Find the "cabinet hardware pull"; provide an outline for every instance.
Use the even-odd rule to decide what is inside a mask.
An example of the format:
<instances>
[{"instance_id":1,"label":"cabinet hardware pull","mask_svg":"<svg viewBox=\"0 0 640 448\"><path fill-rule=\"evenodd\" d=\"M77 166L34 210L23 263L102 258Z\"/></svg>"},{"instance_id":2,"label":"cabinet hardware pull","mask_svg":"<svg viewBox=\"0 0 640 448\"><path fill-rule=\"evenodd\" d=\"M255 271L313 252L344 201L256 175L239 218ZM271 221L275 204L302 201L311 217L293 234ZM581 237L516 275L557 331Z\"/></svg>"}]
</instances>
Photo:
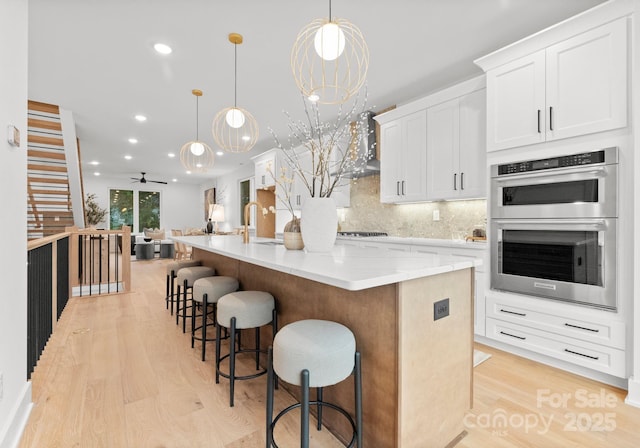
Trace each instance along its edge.
<instances>
[{"instance_id":1,"label":"cabinet hardware pull","mask_svg":"<svg viewBox=\"0 0 640 448\"><path fill-rule=\"evenodd\" d=\"M539 108L537 111L537 132L540 133L541 133L541 111Z\"/></svg>"},{"instance_id":2,"label":"cabinet hardware pull","mask_svg":"<svg viewBox=\"0 0 640 448\"><path fill-rule=\"evenodd\" d=\"M520 340L526 340L526 337L519 336L504 332L505 331L500 331L500 335L501 334L511 337L516 338Z\"/></svg>"},{"instance_id":3,"label":"cabinet hardware pull","mask_svg":"<svg viewBox=\"0 0 640 448\"><path fill-rule=\"evenodd\" d=\"M597 333L600 331L599 329L595 329L579 326L567 323L563 324L568 327L584 330L585 330Z\"/></svg>"},{"instance_id":4,"label":"cabinet hardware pull","mask_svg":"<svg viewBox=\"0 0 640 448\"><path fill-rule=\"evenodd\" d=\"M461 173L461 178L460 182L461 190L464 190L464 173Z\"/></svg>"},{"instance_id":5,"label":"cabinet hardware pull","mask_svg":"<svg viewBox=\"0 0 640 448\"><path fill-rule=\"evenodd\" d=\"M457 190L457 173L454 173L454 177L453 178L454 182L453 183L454 191Z\"/></svg>"},{"instance_id":6,"label":"cabinet hardware pull","mask_svg":"<svg viewBox=\"0 0 640 448\"><path fill-rule=\"evenodd\" d=\"M503 309L500 309L500 312L516 315L524 317L526 317L526 313L521 313L507 310Z\"/></svg>"},{"instance_id":7,"label":"cabinet hardware pull","mask_svg":"<svg viewBox=\"0 0 640 448\"><path fill-rule=\"evenodd\" d=\"M405 182L403 179L402 184L402 194L404 197L405 193Z\"/></svg>"},{"instance_id":8,"label":"cabinet hardware pull","mask_svg":"<svg viewBox=\"0 0 640 448\"><path fill-rule=\"evenodd\" d=\"M549 126L551 131L553 131L553 109L552 105L549 109Z\"/></svg>"},{"instance_id":9,"label":"cabinet hardware pull","mask_svg":"<svg viewBox=\"0 0 640 448\"><path fill-rule=\"evenodd\" d=\"M398 180L396 183L396 195L399 196L400 194L400 183Z\"/></svg>"},{"instance_id":10,"label":"cabinet hardware pull","mask_svg":"<svg viewBox=\"0 0 640 448\"><path fill-rule=\"evenodd\" d=\"M577 355L591 359L596 360L600 359L598 358L600 357L588 355L574 351L570 350L565 348L564 351L571 354Z\"/></svg>"}]
</instances>

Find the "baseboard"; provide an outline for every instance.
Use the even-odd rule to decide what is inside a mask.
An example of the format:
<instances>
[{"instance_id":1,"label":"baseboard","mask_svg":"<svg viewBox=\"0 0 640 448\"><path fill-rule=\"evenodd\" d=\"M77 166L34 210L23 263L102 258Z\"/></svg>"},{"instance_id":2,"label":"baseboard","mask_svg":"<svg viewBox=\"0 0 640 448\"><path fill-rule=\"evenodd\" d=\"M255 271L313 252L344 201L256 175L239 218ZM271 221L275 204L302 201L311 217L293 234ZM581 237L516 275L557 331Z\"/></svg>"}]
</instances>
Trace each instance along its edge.
<instances>
[{"instance_id":1,"label":"baseboard","mask_svg":"<svg viewBox=\"0 0 640 448\"><path fill-rule=\"evenodd\" d=\"M640 380L634 378L636 377L631 377L628 381L628 393L625 399L625 403L635 407L640 407Z\"/></svg>"},{"instance_id":2,"label":"baseboard","mask_svg":"<svg viewBox=\"0 0 640 448\"><path fill-rule=\"evenodd\" d=\"M31 382L27 381L24 385L21 398L16 403L9 417L8 423L3 429L4 433L0 435L0 448L14 448L18 447L21 437L33 406L32 401L32 395Z\"/></svg>"},{"instance_id":3,"label":"baseboard","mask_svg":"<svg viewBox=\"0 0 640 448\"><path fill-rule=\"evenodd\" d=\"M482 344L519 356L556 368L603 383L626 390L629 387L628 380L580 366L575 365L565 361L517 347L479 335L475 335L475 341Z\"/></svg>"}]
</instances>

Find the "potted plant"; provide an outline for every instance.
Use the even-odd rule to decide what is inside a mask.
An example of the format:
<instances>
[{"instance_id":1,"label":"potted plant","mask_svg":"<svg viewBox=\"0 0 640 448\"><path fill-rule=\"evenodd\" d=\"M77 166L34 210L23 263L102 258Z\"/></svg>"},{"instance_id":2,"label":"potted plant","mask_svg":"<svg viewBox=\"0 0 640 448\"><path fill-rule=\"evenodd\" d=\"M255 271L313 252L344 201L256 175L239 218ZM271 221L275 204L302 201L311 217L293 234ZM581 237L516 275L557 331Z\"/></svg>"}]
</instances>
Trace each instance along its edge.
<instances>
[{"instance_id":1,"label":"potted plant","mask_svg":"<svg viewBox=\"0 0 640 448\"><path fill-rule=\"evenodd\" d=\"M363 169L367 155L358 149L363 139L373 130L368 127L365 90L363 102L357 94L349 107L342 104L338 106L336 117L331 121L322 121L319 104L303 98L305 120L295 120L286 112L290 134L287 144L283 144L273 130L269 129L284 158L279 184L289 188L281 188L279 192L285 198L278 198L287 204L294 217L290 202L291 187L296 176L308 191L309 196L302 205L300 221L300 228L305 247L308 251L323 252L331 250L336 239L337 223L336 207L331 195L337 187L348 181L346 174L356 177Z\"/></svg>"},{"instance_id":2,"label":"potted plant","mask_svg":"<svg viewBox=\"0 0 640 448\"><path fill-rule=\"evenodd\" d=\"M86 196L85 205L85 225L89 227L94 227L103 221L107 214L107 210L99 206L96 200L96 195L92 193Z\"/></svg>"}]
</instances>

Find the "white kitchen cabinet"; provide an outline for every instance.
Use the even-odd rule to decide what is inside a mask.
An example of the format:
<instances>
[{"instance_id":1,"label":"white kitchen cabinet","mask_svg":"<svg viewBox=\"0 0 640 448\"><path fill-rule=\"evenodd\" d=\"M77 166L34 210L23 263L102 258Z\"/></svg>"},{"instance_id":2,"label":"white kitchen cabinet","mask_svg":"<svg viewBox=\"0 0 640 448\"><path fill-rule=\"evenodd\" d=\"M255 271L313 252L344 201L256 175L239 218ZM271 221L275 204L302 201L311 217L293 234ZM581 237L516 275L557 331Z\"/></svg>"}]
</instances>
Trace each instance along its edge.
<instances>
[{"instance_id":1,"label":"white kitchen cabinet","mask_svg":"<svg viewBox=\"0 0 640 448\"><path fill-rule=\"evenodd\" d=\"M435 200L465 199L486 197L487 172L485 167L486 161L486 117L485 88L431 107L427 111L427 199Z\"/></svg>"},{"instance_id":2,"label":"white kitchen cabinet","mask_svg":"<svg viewBox=\"0 0 640 448\"><path fill-rule=\"evenodd\" d=\"M620 128L627 125L627 18L621 18L553 45L534 53L487 71L487 150L492 151Z\"/></svg>"},{"instance_id":3,"label":"white kitchen cabinet","mask_svg":"<svg viewBox=\"0 0 640 448\"><path fill-rule=\"evenodd\" d=\"M417 112L411 113L380 125L380 148L381 158L380 189L380 200L384 203L396 203L426 201L426 150L427 128L426 110L418 110Z\"/></svg>"},{"instance_id":4,"label":"white kitchen cabinet","mask_svg":"<svg viewBox=\"0 0 640 448\"><path fill-rule=\"evenodd\" d=\"M606 373L621 377L625 376L625 357L626 337L625 324L610 317L610 313L603 311L586 314L575 308L541 299L534 299L508 295L491 295L486 298L486 337L493 339Z\"/></svg>"},{"instance_id":5,"label":"white kitchen cabinet","mask_svg":"<svg viewBox=\"0 0 640 448\"><path fill-rule=\"evenodd\" d=\"M258 189L274 186L276 184L274 176L279 176L277 164L277 151L273 149L258 155L252 158L255 166L255 188Z\"/></svg>"}]
</instances>

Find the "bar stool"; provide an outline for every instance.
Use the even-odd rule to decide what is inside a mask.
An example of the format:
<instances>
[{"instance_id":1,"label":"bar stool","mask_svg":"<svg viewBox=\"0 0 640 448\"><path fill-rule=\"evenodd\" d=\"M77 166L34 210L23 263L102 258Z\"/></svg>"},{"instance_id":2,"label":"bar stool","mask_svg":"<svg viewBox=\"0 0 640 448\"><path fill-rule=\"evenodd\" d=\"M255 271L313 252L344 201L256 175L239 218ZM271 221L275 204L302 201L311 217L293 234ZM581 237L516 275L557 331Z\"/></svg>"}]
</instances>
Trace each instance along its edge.
<instances>
[{"instance_id":1,"label":"bar stool","mask_svg":"<svg viewBox=\"0 0 640 448\"><path fill-rule=\"evenodd\" d=\"M215 326L217 302L223 296L237 290L239 285L237 278L222 276L212 276L197 279L193 284L192 297L191 317L192 321L191 328L191 348L194 348L194 340L202 341L202 361L205 361L205 349L207 341L211 342L215 340L214 338L207 339L207 327L211 326ZM202 317L202 324L196 327L196 321L197 317ZM196 312L197 305L200 305L202 312L199 316ZM210 315L212 318L212 323L208 324L207 319ZM197 337L196 332L201 329L201 335ZM211 312L208 311L209 305L213 305Z\"/></svg>"},{"instance_id":2,"label":"bar stool","mask_svg":"<svg viewBox=\"0 0 640 448\"><path fill-rule=\"evenodd\" d=\"M301 320L284 326L274 337L273 346L268 352L267 407L267 448L278 447L273 438L274 428L279 419L293 409L301 407L301 448L309 448L309 405L317 405L317 429L321 431L323 407L329 407L339 412L347 418L352 425L353 435L348 447L362 448L362 414L361 369L360 353L356 351L355 337L347 327L338 323L324 320ZM323 401L323 388L340 382L354 374L354 386L356 420L344 409L334 404ZM301 401L284 409L273 419L274 385L274 375L293 385L301 386ZM309 387L316 387L316 401L309 401Z\"/></svg>"},{"instance_id":3,"label":"bar stool","mask_svg":"<svg viewBox=\"0 0 640 448\"><path fill-rule=\"evenodd\" d=\"M268 370L264 369L255 374L240 376L236 375L235 367L236 355L240 353L255 353L256 370L260 370L259 362L260 346L260 327L272 323L272 334L275 335L277 330L277 318L274 298L270 293L259 291L238 291L226 295L220 298L217 305L216 352L216 383L219 384L219 377L222 376L230 380L230 406L234 407L234 398L235 380L241 380L252 379L265 374ZM255 328L255 349L242 349L241 344L236 348L236 330ZM220 348L221 328L229 328L229 353L221 357ZM220 371L220 362L229 357L229 372L225 373Z\"/></svg>"},{"instance_id":4,"label":"bar stool","mask_svg":"<svg viewBox=\"0 0 640 448\"><path fill-rule=\"evenodd\" d=\"M169 303L171 303L171 314L173 316L175 291L174 286L174 281L177 275L178 270L184 267L200 266L202 262L195 260L181 260L177 261L173 261L168 263L166 269L166 295L165 299L166 303L166 309L169 309Z\"/></svg>"},{"instance_id":5,"label":"bar stool","mask_svg":"<svg viewBox=\"0 0 640 448\"><path fill-rule=\"evenodd\" d=\"M183 267L178 271L176 279L177 285L176 312L176 325L179 325L179 318L183 318L183 333L186 333L186 326L187 310L190 306L187 305L187 296L188 290L192 288L195 281L200 278L214 276L216 271L212 268L204 266ZM181 304L181 295L182 297L182 307Z\"/></svg>"}]
</instances>

